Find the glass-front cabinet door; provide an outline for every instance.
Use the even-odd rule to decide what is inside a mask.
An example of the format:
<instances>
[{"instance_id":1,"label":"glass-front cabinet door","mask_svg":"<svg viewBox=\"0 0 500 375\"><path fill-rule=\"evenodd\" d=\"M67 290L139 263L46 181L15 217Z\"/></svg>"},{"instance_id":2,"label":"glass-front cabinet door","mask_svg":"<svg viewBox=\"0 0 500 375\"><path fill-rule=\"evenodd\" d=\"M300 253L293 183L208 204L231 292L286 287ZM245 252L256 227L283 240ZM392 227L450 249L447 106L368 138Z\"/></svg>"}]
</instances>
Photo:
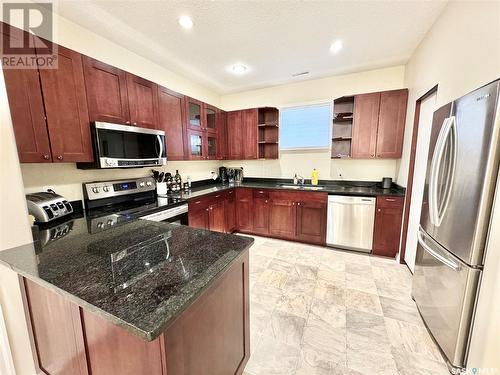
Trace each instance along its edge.
<instances>
[{"instance_id":1,"label":"glass-front cabinet door","mask_svg":"<svg viewBox=\"0 0 500 375\"><path fill-rule=\"evenodd\" d=\"M205 113L206 127L207 131L212 132L216 132L216 108L212 107L208 105L205 105Z\"/></svg>"},{"instance_id":2,"label":"glass-front cabinet door","mask_svg":"<svg viewBox=\"0 0 500 375\"><path fill-rule=\"evenodd\" d=\"M203 103L195 99L187 98L186 103L187 122L188 128L195 130L201 130L205 128L205 123L203 113Z\"/></svg>"},{"instance_id":3,"label":"glass-front cabinet door","mask_svg":"<svg viewBox=\"0 0 500 375\"><path fill-rule=\"evenodd\" d=\"M217 140L216 135L207 134L207 153L208 159L217 159Z\"/></svg>"},{"instance_id":4,"label":"glass-front cabinet door","mask_svg":"<svg viewBox=\"0 0 500 375\"><path fill-rule=\"evenodd\" d=\"M187 134L188 134L188 143L189 159L206 159L205 144L204 146L206 134L202 131L197 131L189 130Z\"/></svg>"}]
</instances>

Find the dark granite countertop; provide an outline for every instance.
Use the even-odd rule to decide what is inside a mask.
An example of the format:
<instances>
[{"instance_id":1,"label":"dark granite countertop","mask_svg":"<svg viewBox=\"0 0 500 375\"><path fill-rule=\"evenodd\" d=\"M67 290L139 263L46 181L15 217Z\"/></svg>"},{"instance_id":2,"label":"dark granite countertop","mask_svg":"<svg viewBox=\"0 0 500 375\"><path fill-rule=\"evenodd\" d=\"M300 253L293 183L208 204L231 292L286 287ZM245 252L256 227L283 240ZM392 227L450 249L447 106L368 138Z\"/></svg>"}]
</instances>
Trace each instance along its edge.
<instances>
[{"instance_id":1,"label":"dark granite countertop","mask_svg":"<svg viewBox=\"0 0 500 375\"><path fill-rule=\"evenodd\" d=\"M226 269L253 243L253 238L220 233L179 225L143 220L131 220L111 229L94 234L89 234L86 218L78 218L73 221L70 233L40 248L38 242L6 250L0 252L0 262L23 276L53 290L107 320L150 342L158 337L172 321L184 311Z\"/></svg>"},{"instance_id":2,"label":"dark granite countertop","mask_svg":"<svg viewBox=\"0 0 500 375\"><path fill-rule=\"evenodd\" d=\"M326 192L330 195L368 196L370 197L383 196L405 196L405 188L393 183L390 189L383 189L380 182L352 181L344 181L320 180L318 184L324 188L318 190L314 190L299 188L300 189L283 186L279 184L293 184L293 180L285 179L249 178L245 178L243 182L238 184L234 184L208 183L205 185L194 187L188 192L183 192L181 196L185 199L189 199L216 192L236 187L243 187L267 189L275 189L293 191L311 191ZM307 183L311 182L306 180Z\"/></svg>"}]
</instances>

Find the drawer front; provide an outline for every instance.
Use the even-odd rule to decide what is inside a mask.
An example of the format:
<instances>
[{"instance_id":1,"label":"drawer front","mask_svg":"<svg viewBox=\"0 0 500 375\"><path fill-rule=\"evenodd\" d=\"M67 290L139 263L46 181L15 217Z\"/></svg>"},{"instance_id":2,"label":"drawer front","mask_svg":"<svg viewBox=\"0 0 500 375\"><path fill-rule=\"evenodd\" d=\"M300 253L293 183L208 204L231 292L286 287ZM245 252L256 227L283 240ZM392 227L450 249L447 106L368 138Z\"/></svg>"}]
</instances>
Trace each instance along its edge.
<instances>
[{"instance_id":1,"label":"drawer front","mask_svg":"<svg viewBox=\"0 0 500 375\"><path fill-rule=\"evenodd\" d=\"M376 202L377 208L387 208L402 209L403 207L403 197L397 196L378 196Z\"/></svg>"},{"instance_id":2,"label":"drawer front","mask_svg":"<svg viewBox=\"0 0 500 375\"><path fill-rule=\"evenodd\" d=\"M268 199L269 197L269 190L263 189L254 189L253 192L253 197L255 198Z\"/></svg>"}]
</instances>

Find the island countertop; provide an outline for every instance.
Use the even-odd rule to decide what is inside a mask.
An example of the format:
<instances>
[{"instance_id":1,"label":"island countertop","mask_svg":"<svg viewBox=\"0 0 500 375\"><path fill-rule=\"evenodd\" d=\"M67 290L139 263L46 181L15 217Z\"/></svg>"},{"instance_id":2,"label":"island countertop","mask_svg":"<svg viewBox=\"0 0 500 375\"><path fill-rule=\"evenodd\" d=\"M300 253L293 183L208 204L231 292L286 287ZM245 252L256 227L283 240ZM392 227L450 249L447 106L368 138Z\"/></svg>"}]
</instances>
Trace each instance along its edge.
<instances>
[{"instance_id":1,"label":"island countertop","mask_svg":"<svg viewBox=\"0 0 500 375\"><path fill-rule=\"evenodd\" d=\"M142 220L131 220L111 229L94 234L89 234L86 218L74 219L71 233L40 248L36 242L0 252L0 262L23 276L68 298L82 307L148 341L153 341L219 277L253 242L252 238L208 231L180 225Z\"/></svg>"}]
</instances>

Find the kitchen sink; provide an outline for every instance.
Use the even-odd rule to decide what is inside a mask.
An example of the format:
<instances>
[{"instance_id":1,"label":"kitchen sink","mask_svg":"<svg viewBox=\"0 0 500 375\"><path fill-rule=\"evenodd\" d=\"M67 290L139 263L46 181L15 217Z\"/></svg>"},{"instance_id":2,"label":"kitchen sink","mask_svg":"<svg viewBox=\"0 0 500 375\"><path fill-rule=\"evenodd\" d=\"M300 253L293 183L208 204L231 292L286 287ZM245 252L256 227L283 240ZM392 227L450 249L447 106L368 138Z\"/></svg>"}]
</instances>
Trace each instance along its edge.
<instances>
[{"instance_id":1,"label":"kitchen sink","mask_svg":"<svg viewBox=\"0 0 500 375\"><path fill-rule=\"evenodd\" d=\"M314 185L306 184L302 185L298 184L299 185L291 184L278 184L277 186L284 188L294 189L301 190L322 190L326 187L325 186L319 185Z\"/></svg>"}]
</instances>

